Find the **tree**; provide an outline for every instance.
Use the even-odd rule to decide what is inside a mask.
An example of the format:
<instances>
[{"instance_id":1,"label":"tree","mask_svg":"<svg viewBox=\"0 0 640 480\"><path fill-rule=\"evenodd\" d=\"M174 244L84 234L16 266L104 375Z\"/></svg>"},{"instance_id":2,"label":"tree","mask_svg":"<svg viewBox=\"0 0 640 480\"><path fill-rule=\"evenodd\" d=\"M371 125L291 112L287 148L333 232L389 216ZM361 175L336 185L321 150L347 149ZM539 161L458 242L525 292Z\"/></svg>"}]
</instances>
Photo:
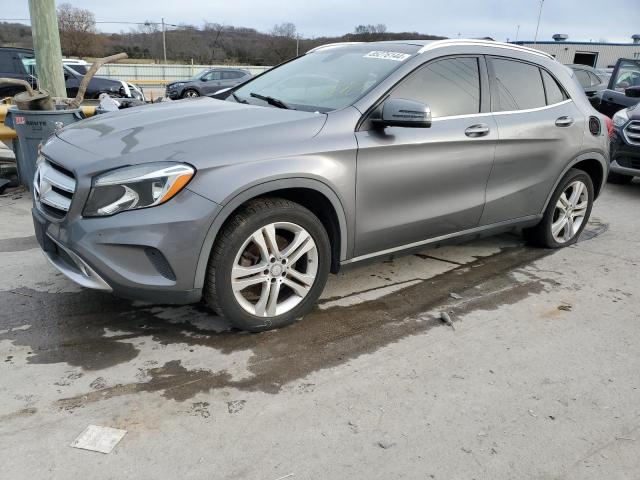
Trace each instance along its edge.
<instances>
[{"instance_id":1,"label":"tree","mask_svg":"<svg viewBox=\"0 0 640 480\"><path fill-rule=\"evenodd\" d=\"M95 22L95 16L91 11L84 9L74 7L68 3L64 3L59 5L57 10L58 22L63 53L66 55L81 56L94 52L97 42Z\"/></svg>"},{"instance_id":2,"label":"tree","mask_svg":"<svg viewBox=\"0 0 640 480\"><path fill-rule=\"evenodd\" d=\"M270 36L270 40L268 43L269 48L265 52L264 57L266 62L275 65L292 58L296 56L296 44L298 36L295 25L289 22L285 22L274 26L271 31Z\"/></svg>"},{"instance_id":3,"label":"tree","mask_svg":"<svg viewBox=\"0 0 640 480\"><path fill-rule=\"evenodd\" d=\"M288 22L278 24L274 26L270 34L275 37L296 38L297 34L296 27L294 23Z\"/></svg>"}]
</instances>

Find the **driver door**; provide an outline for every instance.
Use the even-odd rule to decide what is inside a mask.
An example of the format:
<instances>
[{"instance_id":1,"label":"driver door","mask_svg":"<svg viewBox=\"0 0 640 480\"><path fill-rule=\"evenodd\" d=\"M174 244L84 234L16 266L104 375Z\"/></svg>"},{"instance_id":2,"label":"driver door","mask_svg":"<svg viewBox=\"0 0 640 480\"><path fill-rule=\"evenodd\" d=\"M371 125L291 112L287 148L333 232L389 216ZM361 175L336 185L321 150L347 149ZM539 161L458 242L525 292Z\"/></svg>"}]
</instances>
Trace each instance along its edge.
<instances>
[{"instance_id":1,"label":"driver door","mask_svg":"<svg viewBox=\"0 0 640 480\"><path fill-rule=\"evenodd\" d=\"M608 89L602 92L602 97L599 110L604 114L611 117L620 110L638 103L638 98L628 97L624 94L627 87L640 86L640 61L636 61L628 59L620 60L613 73Z\"/></svg>"},{"instance_id":2,"label":"driver door","mask_svg":"<svg viewBox=\"0 0 640 480\"><path fill-rule=\"evenodd\" d=\"M431 128L388 127L380 130L366 120L356 135L358 143L356 193L356 226L355 255L359 256L421 242L425 240L477 227L484 208L486 186L493 163L498 134L495 122L489 111L487 70L484 57L470 56L457 56L432 61L411 73L391 91L388 98L401 98L420 102L430 107L433 118Z\"/></svg>"},{"instance_id":3,"label":"driver door","mask_svg":"<svg viewBox=\"0 0 640 480\"><path fill-rule=\"evenodd\" d=\"M202 80L200 86L203 95L211 94L221 89L221 80L222 72L218 70L213 70L205 74L201 79Z\"/></svg>"}]
</instances>

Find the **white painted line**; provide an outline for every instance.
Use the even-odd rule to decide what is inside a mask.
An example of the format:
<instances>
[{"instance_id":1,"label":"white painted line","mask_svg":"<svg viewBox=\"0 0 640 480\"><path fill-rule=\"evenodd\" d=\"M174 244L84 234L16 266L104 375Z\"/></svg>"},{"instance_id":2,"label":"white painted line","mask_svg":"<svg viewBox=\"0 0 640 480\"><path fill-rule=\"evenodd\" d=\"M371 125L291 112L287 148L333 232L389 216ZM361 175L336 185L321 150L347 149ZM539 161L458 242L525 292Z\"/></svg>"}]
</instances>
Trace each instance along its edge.
<instances>
[{"instance_id":1,"label":"white painted line","mask_svg":"<svg viewBox=\"0 0 640 480\"><path fill-rule=\"evenodd\" d=\"M89 425L72 443L70 446L76 448L99 452L100 453L109 454L126 434L126 430L117 429L109 427L105 427L94 425Z\"/></svg>"}]
</instances>

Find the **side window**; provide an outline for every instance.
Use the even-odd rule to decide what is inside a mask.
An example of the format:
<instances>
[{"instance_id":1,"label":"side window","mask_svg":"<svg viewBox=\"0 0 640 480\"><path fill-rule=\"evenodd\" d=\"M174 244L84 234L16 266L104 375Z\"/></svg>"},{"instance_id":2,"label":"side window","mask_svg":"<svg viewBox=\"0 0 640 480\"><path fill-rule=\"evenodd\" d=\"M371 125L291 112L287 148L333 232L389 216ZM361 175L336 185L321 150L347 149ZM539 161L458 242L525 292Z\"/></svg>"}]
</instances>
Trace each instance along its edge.
<instances>
[{"instance_id":1,"label":"side window","mask_svg":"<svg viewBox=\"0 0 640 480\"><path fill-rule=\"evenodd\" d=\"M491 62L494 70L497 95L492 95L492 111L513 111L541 107L546 105L545 95L538 67L523 62L493 58Z\"/></svg>"},{"instance_id":2,"label":"side window","mask_svg":"<svg viewBox=\"0 0 640 480\"><path fill-rule=\"evenodd\" d=\"M203 78L207 80L208 81L216 80L220 80L221 76L221 72L219 71L212 71L205 74Z\"/></svg>"},{"instance_id":3,"label":"side window","mask_svg":"<svg viewBox=\"0 0 640 480\"><path fill-rule=\"evenodd\" d=\"M236 79L241 77L243 75L239 72L233 71L226 71L222 72L222 79L228 80L231 79Z\"/></svg>"},{"instance_id":4,"label":"side window","mask_svg":"<svg viewBox=\"0 0 640 480\"><path fill-rule=\"evenodd\" d=\"M564 91L558 84L556 80L545 70L541 70L544 85L547 99L547 104L551 105L562 102L568 98Z\"/></svg>"},{"instance_id":5,"label":"side window","mask_svg":"<svg viewBox=\"0 0 640 480\"><path fill-rule=\"evenodd\" d=\"M596 75L590 72L588 72L590 79L591 82L591 86L596 86L600 84L601 82L600 78Z\"/></svg>"},{"instance_id":6,"label":"side window","mask_svg":"<svg viewBox=\"0 0 640 480\"><path fill-rule=\"evenodd\" d=\"M30 75L37 76L37 70L35 60L35 56L30 53L19 53L18 56L23 66L25 72Z\"/></svg>"},{"instance_id":7,"label":"side window","mask_svg":"<svg viewBox=\"0 0 640 480\"><path fill-rule=\"evenodd\" d=\"M434 118L439 117L480 113L480 80L478 62L476 58L462 57L460 58L451 58L432 62L412 73L397 86L391 94L391 98L402 98L421 102L427 104L430 108Z\"/></svg>"},{"instance_id":8,"label":"side window","mask_svg":"<svg viewBox=\"0 0 640 480\"><path fill-rule=\"evenodd\" d=\"M14 53L10 51L0 51L0 72L5 73L16 73L14 63Z\"/></svg>"},{"instance_id":9,"label":"side window","mask_svg":"<svg viewBox=\"0 0 640 480\"><path fill-rule=\"evenodd\" d=\"M613 86L616 91L624 92L626 88L633 86L640 86L640 62L622 61L617 69L616 76Z\"/></svg>"},{"instance_id":10,"label":"side window","mask_svg":"<svg viewBox=\"0 0 640 480\"><path fill-rule=\"evenodd\" d=\"M575 74L577 79L579 83L583 88L587 88L591 86L591 80L587 72L583 70L575 70Z\"/></svg>"}]
</instances>

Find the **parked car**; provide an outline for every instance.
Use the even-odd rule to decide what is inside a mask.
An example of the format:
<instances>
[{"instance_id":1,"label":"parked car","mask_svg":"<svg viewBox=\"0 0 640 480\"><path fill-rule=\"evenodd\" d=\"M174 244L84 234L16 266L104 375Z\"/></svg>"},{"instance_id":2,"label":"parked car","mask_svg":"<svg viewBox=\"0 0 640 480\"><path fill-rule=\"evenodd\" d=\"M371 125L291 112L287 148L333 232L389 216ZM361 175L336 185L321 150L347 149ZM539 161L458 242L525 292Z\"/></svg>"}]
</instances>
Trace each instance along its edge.
<instances>
[{"instance_id":1,"label":"parked car","mask_svg":"<svg viewBox=\"0 0 640 480\"><path fill-rule=\"evenodd\" d=\"M621 58L617 62L607 88L597 93L592 102L597 110L610 117L620 110L636 104L640 101L640 59L631 59Z\"/></svg>"},{"instance_id":2,"label":"parked car","mask_svg":"<svg viewBox=\"0 0 640 480\"><path fill-rule=\"evenodd\" d=\"M44 144L36 170L33 214L38 242L53 265L79 284L128 297L163 303L188 303L202 300L241 329L256 331L285 326L312 310L330 273L348 265L452 241L523 228L531 242L551 249L573 244L580 236L609 171L609 141L606 118L593 109L569 70L546 53L514 45L475 40L444 40L322 45L224 93L225 100L203 98L186 102L165 102L93 117L63 128Z\"/></svg>"},{"instance_id":3,"label":"parked car","mask_svg":"<svg viewBox=\"0 0 640 480\"><path fill-rule=\"evenodd\" d=\"M91 65L87 62L83 60L77 59L71 59L63 58L62 61L64 65L68 66L81 75L85 75L88 71Z\"/></svg>"},{"instance_id":4,"label":"parked car","mask_svg":"<svg viewBox=\"0 0 640 480\"><path fill-rule=\"evenodd\" d=\"M35 87L37 86L37 76L34 51L30 49L0 47L0 77L16 78L28 81ZM107 93L111 96L136 99L144 102L144 95L139 88L126 82L102 77L94 76L89 83L85 96L88 99L97 99L101 93ZM75 97L83 76L68 65L62 64L68 97ZM13 96L24 89L18 86L0 86L0 97Z\"/></svg>"},{"instance_id":5,"label":"parked car","mask_svg":"<svg viewBox=\"0 0 640 480\"><path fill-rule=\"evenodd\" d=\"M636 104L635 106L624 109L616 113L613 117L613 122L614 130L611 143L611 163L609 176L608 178L611 183L624 184L630 183L635 176L640 177L640 104Z\"/></svg>"},{"instance_id":6,"label":"parked car","mask_svg":"<svg viewBox=\"0 0 640 480\"><path fill-rule=\"evenodd\" d=\"M204 70L190 79L171 83L166 86L166 96L172 99L191 98L214 94L219 91L239 84L246 81L251 78L251 73L243 69L218 68Z\"/></svg>"},{"instance_id":7,"label":"parked car","mask_svg":"<svg viewBox=\"0 0 640 480\"><path fill-rule=\"evenodd\" d=\"M594 97L598 91L606 89L611 75L606 75L601 71L585 65L575 64L569 64L568 66L574 71L576 78L584 90L587 97Z\"/></svg>"}]
</instances>

